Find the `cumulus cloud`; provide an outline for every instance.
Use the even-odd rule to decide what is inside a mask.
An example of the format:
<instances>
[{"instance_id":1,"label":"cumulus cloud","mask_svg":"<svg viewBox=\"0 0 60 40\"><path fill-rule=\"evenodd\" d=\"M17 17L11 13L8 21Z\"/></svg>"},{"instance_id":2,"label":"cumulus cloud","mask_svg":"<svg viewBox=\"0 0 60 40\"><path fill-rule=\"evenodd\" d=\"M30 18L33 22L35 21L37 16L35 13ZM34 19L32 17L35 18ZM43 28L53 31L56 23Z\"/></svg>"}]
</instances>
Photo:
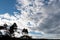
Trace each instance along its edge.
<instances>
[{"instance_id":1,"label":"cumulus cloud","mask_svg":"<svg viewBox=\"0 0 60 40\"><path fill-rule=\"evenodd\" d=\"M17 18L11 15L8 14L10 13L4 13L6 14L1 14L0 17L0 21L3 22L7 22L5 23L12 21L16 21L17 19Z\"/></svg>"}]
</instances>

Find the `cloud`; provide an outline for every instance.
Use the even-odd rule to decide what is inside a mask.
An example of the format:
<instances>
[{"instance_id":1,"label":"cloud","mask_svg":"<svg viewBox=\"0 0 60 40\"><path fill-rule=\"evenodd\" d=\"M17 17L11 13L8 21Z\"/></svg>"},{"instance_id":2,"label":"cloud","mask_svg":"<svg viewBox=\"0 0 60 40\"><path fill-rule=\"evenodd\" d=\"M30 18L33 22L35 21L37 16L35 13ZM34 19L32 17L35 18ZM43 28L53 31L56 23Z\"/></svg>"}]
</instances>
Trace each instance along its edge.
<instances>
[{"instance_id":1,"label":"cloud","mask_svg":"<svg viewBox=\"0 0 60 40\"><path fill-rule=\"evenodd\" d=\"M0 20L1 24L5 23L6 22L8 24L14 24L12 23L16 22L18 26L18 29L21 29L26 28L30 31L28 32L33 32L33 30L36 34L35 38L36 37L37 39L37 34L40 33L41 33L44 35L41 37L45 37L49 35L48 34L56 34L56 38L58 33L59 35L60 33L59 29L60 31L60 20L59 22L60 18L60 1L58 0L59 1L55 0L51 0L47 1L43 0L17 0L17 2L16 7L18 11L19 9L20 13L16 12L12 12L14 13L14 17L13 15L10 15L7 13L0 15ZM31 33L29 34L34 36L34 34ZM42 33L42 32L43 32L44 33ZM17 33L16 34L17 36ZM20 35L20 34L19 33L19 35ZM51 36L49 36L49 37L50 37ZM39 38L40 38L40 37L39 36Z\"/></svg>"},{"instance_id":2,"label":"cloud","mask_svg":"<svg viewBox=\"0 0 60 40\"><path fill-rule=\"evenodd\" d=\"M59 28L60 29L60 21L59 22L60 18L59 17L60 17L59 13L60 14L60 1L59 0L26 0L26 1L24 0L21 1L21 0L17 0L18 4L16 6L17 7L17 10L21 10L21 18L20 19L24 20L25 23L24 23L25 25L24 26L26 25L28 28L30 28L31 30L39 30L39 31L43 31L44 33L46 33L46 34L60 34ZM30 22L29 23L32 27L27 26L26 23ZM24 1L23 3L22 1ZM27 19L25 20L25 19ZM32 22L32 23L31 22ZM23 24L23 23L22 24Z\"/></svg>"},{"instance_id":3,"label":"cloud","mask_svg":"<svg viewBox=\"0 0 60 40\"><path fill-rule=\"evenodd\" d=\"M45 14L49 15L48 16L45 20L44 18L44 23L41 24L40 27L41 25L40 29L45 31L47 33L56 34L60 34L60 30L59 32L60 26L59 28L60 24L60 20L59 22L60 18L58 17L60 17L59 13L60 14L59 2L60 2L60 1L56 1L57 0L53 1L54 2L50 5L46 6L43 7L45 11L44 10ZM39 28L39 27L38 26L38 28Z\"/></svg>"}]
</instances>

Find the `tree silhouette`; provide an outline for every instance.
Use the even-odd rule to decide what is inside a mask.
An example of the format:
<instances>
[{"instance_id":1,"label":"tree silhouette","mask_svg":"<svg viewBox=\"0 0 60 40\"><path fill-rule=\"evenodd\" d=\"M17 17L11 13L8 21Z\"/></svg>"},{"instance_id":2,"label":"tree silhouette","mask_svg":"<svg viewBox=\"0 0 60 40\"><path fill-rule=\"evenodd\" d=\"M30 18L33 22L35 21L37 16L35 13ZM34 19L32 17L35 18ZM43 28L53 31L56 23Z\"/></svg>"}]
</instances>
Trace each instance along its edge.
<instances>
[{"instance_id":1,"label":"tree silhouette","mask_svg":"<svg viewBox=\"0 0 60 40\"><path fill-rule=\"evenodd\" d=\"M22 31L22 33L24 33L28 34L28 30L24 28Z\"/></svg>"},{"instance_id":2,"label":"tree silhouette","mask_svg":"<svg viewBox=\"0 0 60 40\"><path fill-rule=\"evenodd\" d=\"M24 35L19 38L21 39L32 39L30 36Z\"/></svg>"},{"instance_id":3,"label":"tree silhouette","mask_svg":"<svg viewBox=\"0 0 60 40\"><path fill-rule=\"evenodd\" d=\"M24 35L19 38L23 39L32 39L32 37L25 34L29 34L28 33L28 30L24 28L22 31L22 34L25 33Z\"/></svg>"},{"instance_id":4,"label":"tree silhouette","mask_svg":"<svg viewBox=\"0 0 60 40\"><path fill-rule=\"evenodd\" d=\"M4 27L4 26L0 26L0 30L5 28Z\"/></svg>"},{"instance_id":5,"label":"tree silhouette","mask_svg":"<svg viewBox=\"0 0 60 40\"><path fill-rule=\"evenodd\" d=\"M9 32L10 30L10 34L13 34L15 32L13 31L17 29L17 24L15 22L10 28Z\"/></svg>"}]
</instances>

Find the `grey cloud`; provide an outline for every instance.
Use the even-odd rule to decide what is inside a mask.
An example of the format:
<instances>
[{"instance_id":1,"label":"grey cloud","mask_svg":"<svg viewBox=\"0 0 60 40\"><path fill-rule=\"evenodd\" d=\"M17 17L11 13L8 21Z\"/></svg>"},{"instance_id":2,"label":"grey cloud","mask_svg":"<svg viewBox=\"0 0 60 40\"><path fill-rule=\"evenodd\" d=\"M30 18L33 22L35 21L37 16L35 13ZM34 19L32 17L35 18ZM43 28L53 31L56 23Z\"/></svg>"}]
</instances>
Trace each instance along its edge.
<instances>
[{"instance_id":1,"label":"grey cloud","mask_svg":"<svg viewBox=\"0 0 60 40\"><path fill-rule=\"evenodd\" d=\"M42 23L39 23L40 25L37 26L37 27L34 28L32 27L32 28L30 27L32 30L41 30L41 31L52 34L53 33L53 34L60 34L60 31L59 30L60 30L60 1L59 0L52 0L52 1L50 0L49 2L47 1L47 3L48 5L45 4L41 7L41 4L38 3L42 2L42 0L40 0L40 2L37 1L37 0L31 4L35 3L34 6L31 7L31 6L27 5L24 6L22 4L21 9L20 6L17 9L20 9L22 10L29 13L29 14L27 15L28 16L28 18L26 18L27 19L30 18L29 20L34 21L35 22L35 24L38 24L38 23L41 19L44 19L42 20ZM44 18L45 17L45 15L44 16L41 15L46 14L47 16L46 18ZM41 9L43 9L42 12L40 12L41 11ZM40 8L42 8L40 9ZM37 10L37 9L39 9ZM31 1L30 1L31 2ZM36 2L36 3L35 3ZM46 3L46 2L45 2ZM36 6L35 6L36 5ZM39 13L38 12L39 12Z\"/></svg>"},{"instance_id":2,"label":"grey cloud","mask_svg":"<svg viewBox=\"0 0 60 40\"><path fill-rule=\"evenodd\" d=\"M44 23L43 23L38 26L41 26L37 28L41 30L42 30L47 33L60 34L60 30L59 32L60 28L60 6L59 8L60 3L58 2L59 3L54 2L56 3L52 3L54 4L46 7L45 6L46 12L47 15L48 13L48 16L45 20L44 18Z\"/></svg>"},{"instance_id":3,"label":"grey cloud","mask_svg":"<svg viewBox=\"0 0 60 40\"><path fill-rule=\"evenodd\" d=\"M52 3L53 3L47 6L47 5L43 6L42 8L44 8L45 9L45 14L47 14L49 16L43 20L43 23L41 23L38 27L34 28L32 30L39 30L45 32L45 33L49 33L49 34L60 34L60 31L59 30L60 30L60 7L59 7L60 6L60 1L54 0ZM39 15L36 15L32 17L36 18L36 20L34 19L36 22L40 22L35 20L36 20L41 19L39 18L40 17ZM36 16L39 16L39 17L36 18ZM38 19L37 18L38 18ZM33 20L33 19L32 20Z\"/></svg>"}]
</instances>

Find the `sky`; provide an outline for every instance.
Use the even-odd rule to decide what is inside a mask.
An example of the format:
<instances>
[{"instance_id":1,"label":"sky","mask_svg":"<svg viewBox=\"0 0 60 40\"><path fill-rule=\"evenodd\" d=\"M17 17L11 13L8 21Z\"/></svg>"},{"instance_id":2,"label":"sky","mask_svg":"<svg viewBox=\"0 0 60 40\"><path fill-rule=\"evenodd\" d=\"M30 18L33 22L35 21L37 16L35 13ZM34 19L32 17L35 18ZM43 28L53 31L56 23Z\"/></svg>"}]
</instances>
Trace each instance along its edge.
<instances>
[{"instance_id":1,"label":"sky","mask_svg":"<svg viewBox=\"0 0 60 40\"><path fill-rule=\"evenodd\" d=\"M2 24L7 23L8 25L12 25L15 21L17 23L18 27L18 29L20 29L27 28L29 32L29 35L31 35L35 38L42 38L40 37L46 38L60 38L60 30L59 32L60 28L60 0L0 0L0 25L4 25ZM17 36L21 34L15 33L17 38L18 37L20 36ZM22 30L17 30L17 31L21 31ZM59 34L59 37L58 36Z\"/></svg>"},{"instance_id":2,"label":"sky","mask_svg":"<svg viewBox=\"0 0 60 40\"><path fill-rule=\"evenodd\" d=\"M15 10L16 11L17 11L16 8L15 4L16 6L16 0L0 0L0 14L9 13L11 16Z\"/></svg>"}]
</instances>

